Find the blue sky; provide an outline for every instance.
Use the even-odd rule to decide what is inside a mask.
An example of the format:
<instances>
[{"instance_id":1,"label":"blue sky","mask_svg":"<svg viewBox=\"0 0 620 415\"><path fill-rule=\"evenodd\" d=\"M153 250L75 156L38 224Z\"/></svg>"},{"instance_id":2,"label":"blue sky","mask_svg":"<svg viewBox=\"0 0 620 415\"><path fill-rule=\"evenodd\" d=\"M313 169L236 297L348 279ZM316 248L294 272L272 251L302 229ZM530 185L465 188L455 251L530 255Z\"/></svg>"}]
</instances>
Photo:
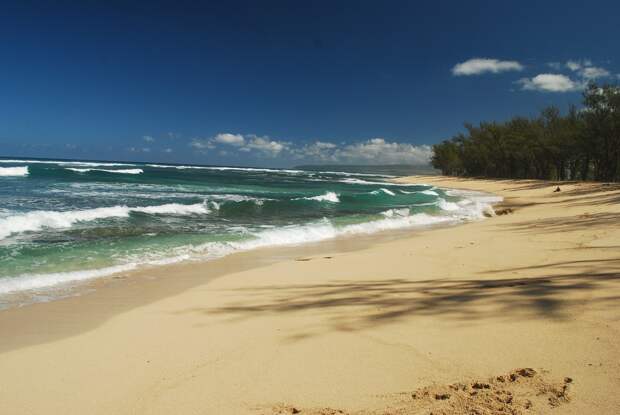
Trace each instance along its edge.
<instances>
[{"instance_id":1,"label":"blue sky","mask_svg":"<svg viewBox=\"0 0 620 415\"><path fill-rule=\"evenodd\" d=\"M22 2L5 3L0 18L0 155L246 165L285 166L306 163L420 163L429 156L428 146L461 131L463 123L534 114L548 104L565 107L580 100L581 89L588 80L616 83L619 79L620 2L522 1L415 2L409 1L323 1L131 2Z\"/></svg>"}]
</instances>

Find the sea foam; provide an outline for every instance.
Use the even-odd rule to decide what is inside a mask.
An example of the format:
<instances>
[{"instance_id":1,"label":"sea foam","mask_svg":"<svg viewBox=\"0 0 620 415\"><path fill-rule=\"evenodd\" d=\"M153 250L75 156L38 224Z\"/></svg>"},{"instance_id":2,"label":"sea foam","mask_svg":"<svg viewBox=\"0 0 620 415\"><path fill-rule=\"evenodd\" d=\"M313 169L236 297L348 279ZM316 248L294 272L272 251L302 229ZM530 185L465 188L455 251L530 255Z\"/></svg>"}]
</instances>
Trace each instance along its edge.
<instances>
[{"instance_id":1,"label":"sea foam","mask_svg":"<svg viewBox=\"0 0 620 415\"><path fill-rule=\"evenodd\" d=\"M157 168L173 168L181 170L196 169L202 170L223 171L231 171L254 172L280 173L299 174L305 173L306 172L301 170L281 169L258 168L248 167L238 167L216 166L203 166L181 165L150 164L147 164L147 166Z\"/></svg>"},{"instance_id":2,"label":"sea foam","mask_svg":"<svg viewBox=\"0 0 620 415\"><path fill-rule=\"evenodd\" d=\"M52 287L65 283L82 281L106 276L131 270L138 266L135 264L122 265L96 269L67 272L52 273L44 274L27 274L12 278L6 278L0 279L0 294L7 294L20 291L33 290Z\"/></svg>"},{"instance_id":3,"label":"sea foam","mask_svg":"<svg viewBox=\"0 0 620 415\"><path fill-rule=\"evenodd\" d=\"M8 159L0 159L0 163L16 163L39 164L54 164L64 166L62 165L85 166L135 166L135 164L131 163L102 162L92 162L74 161L52 160L28 160Z\"/></svg>"},{"instance_id":4,"label":"sea foam","mask_svg":"<svg viewBox=\"0 0 620 415\"><path fill-rule=\"evenodd\" d=\"M312 200L322 202L327 202L336 203L340 202L339 196L338 194L334 192L329 191L324 194L316 196L308 197L296 198L292 200Z\"/></svg>"},{"instance_id":5,"label":"sea foam","mask_svg":"<svg viewBox=\"0 0 620 415\"><path fill-rule=\"evenodd\" d=\"M69 170L81 173L85 173L93 171L97 171L110 173L127 174L139 174L143 173L143 169L109 169L87 168L72 168L68 167L67 170Z\"/></svg>"},{"instance_id":6,"label":"sea foam","mask_svg":"<svg viewBox=\"0 0 620 415\"><path fill-rule=\"evenodd\" d=\"M480 193L468 193L467 197L457 202L448 202L441 198L437 203L444 214L432 215L425 213L410 214L410 210L406 208L383 211L381 219L355 224L336 226L327 218L307 224L269 228L254 233L245 231L251 235L250 239L227 242L210 242L198 245L190 245L174 248L171 256L159 258L136 258L128 263L104 268L60 273L20 275L14 278L0 279L0 294L46 288L68 283L92 279L132 270L140 266L169 264L181 261L213 259L237 252L273 246L296 245L321 241L338 237L362 234L370 234L383 231L446 224L482 218L484 213L491 209L491 204L500 201L502 198ZM168 204L166 205L131 208L123 206L66 212L32 212L0 219L0 229L4 230L9 223L18 232L38 229L43 226L64 227L81 220L91 220L106 217L125 217L132 211L154 214L168 213L183 214L206 213L208 209L205 204L188 205ZM6 235L0 234L0 239Z\"/></svg>"},{"instance_id":7,"label":"sea foam","mask_svg":"<svg viewBox=\"0 0 620 415\"><path fill-rule=\"evenodd\" d=\"M213 259L236 252L271 246L294 245L321 241L338 237L417 227L479 219L492 210L491 204L502 199L487 194L441 189L440 194L433 186L390 183L356 178L354 173L319 172L303 172L298 170L158 165L148 166L180 169L235 170L239 171L298 174L307 173L302 179L314 182L313 176L321 173L348 176L319 181L378 186L374 193L395 196L398 192L399 198L381 197L382 201L398 201L392 208L376 214L375 219L360 223L339 225L339 219L326 219L286 226L263 224L252 227L246 223L240 225L231 220L227 232L235 228L235 241L188 244L160 251L141 250L119 255L114 261L117 265L97 269L41 274L32 273L0 278L0 293L44 288L75 281L81 281L127 271L143 266L167 264L181 261ZM166 198L198 197L206 202L195 204L170 203L154 206L139 206L148 202L129 202L133 207L123 205L90 209L61 211L45 210L20 213L13 210L0 210L0 240L14 234L51 228L69 228L77 223L109 218L126 218L132 213L155 215L202 215L218 209L220 204L231 202L249 202L260 204L269 199L256 197L256 193L267 196L275 194L285 196L286 192L255 189L249 194L232 194L237 191L243 193L247 190L216 184L204 190L205 194L196 194L191 186L168 186L144 183L85 183L81 180L67 187L66 192L97 197L99 191L108 195L114 193L125 197ZM141 165L109 163L32 161L34 163L56 163L75 171L84 172L95 170L117 173L139 174L143 169L107 169L108 166L145 166ZM326 191L332 185L328 183L316 193L325 193L303 199L326 203L339 203L345 209L347 202L345 186L339 185L338 192ZM403 208L401 202L410 193L419 193L435 197L419 198L423 200L433 199L431 203L409 203L410 208ZM431 206L422 213L416 213L417 206ZM359 187L351 186L353 192L359 192ZM207 217L220 218L220 214Z\"/></svg>"},{"instance_id":8,"label":"sea foam","mask_svg":"<svg viewBox=\"0 0 620 415\"><path fill-rule=\"evenodd\" d=\"M26 176L30 173L29 172L28 166L21 166L17 167L0 167L0 176L6 177L9 176Z\"/></svg>"},{"instance_id":9,"label":"sea foam","mask_svg":"<svg viewBox=\"0 0 620 415\"><path fill-rule=\"evenodd\" d=\"M177 215L200 214L205 214L209 212L207 206L203 203L199 204L187 205L173 203L156 206L136 207L121 206L105 207L81 210L61 211L33 211L0 218L0 239L3 239L13 234L40 230L44 228L68 228L78 222L91 221L101 219L128 217L131 212L137 212L151 214L170 214Z\"/></svg>"},{"instance_id":10,"label":"sea foam","mask_svg":"<svg viewBox=\"0 0 620 415\"><path fill-rule=\"evenodd\" d=\"M338 182L350 184L367 185L375 185L401 187L406 187L419 186L424 184L411 184L403 183L389 182L373 181L347 177L347 178L342 179ZM326 180L320 179L321 182Z\"/></svg>"},{"instance_id":11,"label":"sea foam","mask_svg":"<svg viewBox=\"0 0 620 415\"><path fill-rule=\"evenodd\" d=\"M430 190L424 190L419 192L422 194L434 196L438 196L438 193L434 191L429 189Z\"/></svg>"},{"instance_id":12,"label":"sea foam","mask_svg":"<svg viewBox=\"0 0 620 415\"><path fill-rule=\"evenodd\" d=\"M260 172L275 173L302 174L306 174L310 175L315 174L322 174L348 176L373 177L380 177L387 178L396 177L396 176L385 174L361 173L351 172L329 171L300 170L290 169L272 169L268 168L246 167L211 166L172 165L160 164L147 164L148 167L161 168L173 168L182 170L189 169L198 169L220 171Z\"/></svg>"},{"instance_id":13,"label":"sea foam","mask_svg":"<svg viewBox=\"0 0 620 415\"><path fill-rule=\"evenodd\" d=\"M382 193L392 196L396 196L396 194L390 190L389 190L385 188L381 188L373 191L370 193L376 195Z\"/></svg>"}]
</instances>

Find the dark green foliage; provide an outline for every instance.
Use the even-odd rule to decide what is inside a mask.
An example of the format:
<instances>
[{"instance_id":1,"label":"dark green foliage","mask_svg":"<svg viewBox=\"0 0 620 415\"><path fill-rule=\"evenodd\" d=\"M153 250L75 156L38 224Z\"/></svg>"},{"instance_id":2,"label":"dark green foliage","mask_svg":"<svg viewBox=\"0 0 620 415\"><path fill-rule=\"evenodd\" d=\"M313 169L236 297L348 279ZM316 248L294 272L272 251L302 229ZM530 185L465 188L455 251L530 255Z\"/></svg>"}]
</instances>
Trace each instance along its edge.
<instances>
[{"instance_id":1,"label":"dark green foliage","mask_svg":"<svg viewBox=\"0 0 620 415\"><path fill-rule=\"evenodd\" d=\"M570 108L566 115L562 115L556 107L544 108L537 118L516 117L506 122L483 122L476 126L465 124L466 132L433 146L432 165L447 175L568 180L620 181L620 87L611 85L599 86L592 84L584 91L583 109Z\"/></svg>"}]
</instances>

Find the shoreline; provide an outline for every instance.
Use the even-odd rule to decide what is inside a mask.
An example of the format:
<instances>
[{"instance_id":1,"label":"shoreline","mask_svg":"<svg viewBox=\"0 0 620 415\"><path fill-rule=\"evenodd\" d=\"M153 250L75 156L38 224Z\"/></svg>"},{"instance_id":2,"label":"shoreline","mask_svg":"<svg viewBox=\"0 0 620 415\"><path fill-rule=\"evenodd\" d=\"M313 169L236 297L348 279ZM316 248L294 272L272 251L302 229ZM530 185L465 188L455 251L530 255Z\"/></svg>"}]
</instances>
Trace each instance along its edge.
<instances>
[{"instance_id":1,"label":"shoreline","mask_svg":"<svg viewBox=\"0 0 620 415\"><path fill-rule=\"evenodd\" d=\"M36 316L49 312L71 319L70 312L75 307L82 307L85 302L92 302L103 308L96 313L97 317L104 320L122 312L162 299L172 296L231 274L247 272L285 262L300 262L350 253L363 251L390 242L417 237L422 237L424 233L440 229L466 225L472 221L457 223L440 223L417 227L382 231L376 233L342 236L317 242L310 242L294 245L263 247L245 251L239 251L213 259L193 261L184 261L135 269L74 283L64 283L65 287L58 287L59 291L65 293L42 301L25 301L21 304L14 304L0 310L0 332L9 326L17 327L21 326L15 319L25 319L36 326L30 331L40 333L40 339L35 343L43 343L70 335L66 332L56 333L46 333L47 322L37 323ZM30 345L31 336L17 336L11 339L0 340L0 353L13 349ZM79 321L80 330L87 330L101 323L93 321ZM121 303L114 300L121 298L130 301ZM197 266L201 271L200 276L196 271Z\"/></svg>"},{"instance_id":2,"label":"shoreline","mask_svg":"<svg viewBox=\"0 0 620 415\"><path fill-rule=\"evenodd\" d=\"M73 334L65 331L45 334L46 324L37 324L36 316L50 311L66 318L74 307L81 307L83 303L92 301L107 307L86 317L98 316L96 320L80 320L76 331L86 330L115 315L157 300L166 298L233 273L245 272L286 261L304 261L309 257L334 256L347 253L362 251L389 242L423 236L427 232L454 227L489 219L483 219L440 222L359 234L341 235L323 240L289 245L268 246L238 251L219 257L202 260L173 262L169 264L142 266L136 268L86 280L62 283L57 286L34 291L44 299L37 301L28 297L33 291L17 292L4 308L0 308L0 331L6 326L3 322L20 319L9 326L23 327L19 320L25 319L35 326L29 331L43 333L36 336L28 333L0 343L0 352L31 345L30 342L41 343ZM12 310L22 310L30 307L36 307L31 311L16 311L17 319ZM195 267L203 269L206 275L197 275ZM130 301L122 303L113 300L119 297ZM26 299L21 302L14 300L25 294ZM492 206L503 205L503 201L491 203ZM490 193L482 192L489 196L497 196ZM391 180L398 183L398 177ZM60 302L57 307L51 305Z\"/></svg>"},{"instance_id":3,"label":"shoreline","mask_svg":"<svg viewBox=\"0 0 620 415\"><path fill-rule=\"evenodd\" d=\"M553 195L551 182L460 179L420 175L396 180L415 180L447 188L461 188L498 194L515 213L477 222L426 230L415 229L412 235L382 241L377 234L347 242L333 240L310 246L264 248L202 263L159 267L135 277L114 281L85 295L0 311L0 329L9 334L0 340L0 396L10 413L279 413L285 413L291 405L311 415L316 407L340 408L348 412L367 411L397 405L395 394L430 385L498 375L524 366L547 370L550 378L574 378L570 402L562 403L562 413L612 413L620 404L614 392L620 385L616 375L620 315L612 299L620 297L620 262L612 248L620 246L620 232L611 225L619 219L620 189L591 183L560 184L564 191Z\"/></svg>"},{"instance_id":4,"label":"shoreline","mask_svg":"<svg viewBox=\"0 0 620 415\"><path fill-rule=\"evenodd\" d=\"M95 289L100 289L113 280L139 278L149 274L158 274L182 272L188 267L202 266L227 257L258 251L256 255L249 257L254 259L262 253L274 263L281 255L280 251L285 252L299 250L302 256L305 249L312 249L321 244L328 244L334 251L359 249L378 243L408 236L413 232L420 232L443 227L457 226L481 219L465 217L463 213L456 216L449 215L447 210L445 215L434 216L435 220L425 223L407 223L400 226L388 226L367 230L358 230L354 232L341 232L332 237L304 242L269 245L246 248L231 248L231 252L209 258L209 252L205 258L184 259L173 257L167 257L153 263L148 262L110 265L106 267L71 271L66 274L77 274L72 277L58 273L31 275L27 277L32 279L61 278L66 280L35 288L16 289L12 291L0 293L0 311L42 303L56 301L85 294ZM485 200L482 207L478 207L474 213L489 217L484 206L492 207L503 202ZM479 195L471 195L470 202L479 203L480 196L493 199L496 195L486 192ZM245 265L239 269L227 268L229 273L247 269ZM400 185L398 178L393 178L389 180ZM238 261L244 264L248 262L244 257ZM418 213L406 217L413 220ZM84 278L79 274L93 274ZM374 222L365 222L360 225L367 225ZM425 183L415 183L421 185Z\"/></svg>"}]
</instances>

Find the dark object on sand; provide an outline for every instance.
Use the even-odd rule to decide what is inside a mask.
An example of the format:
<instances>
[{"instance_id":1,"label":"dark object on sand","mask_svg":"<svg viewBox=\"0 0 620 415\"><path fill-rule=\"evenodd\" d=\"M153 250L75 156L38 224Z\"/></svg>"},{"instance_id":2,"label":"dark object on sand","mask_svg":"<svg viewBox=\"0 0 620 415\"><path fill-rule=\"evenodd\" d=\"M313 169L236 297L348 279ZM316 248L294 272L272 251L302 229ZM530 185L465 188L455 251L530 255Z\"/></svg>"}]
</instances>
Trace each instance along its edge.
<instances>
[{"instance_id":1,"label":"dark object on sand","mask_svg":"<svg viewBox=\"0 0 620 415\"><path fill-rule=\"evenodd\" d=\"M560 192L561 190L559 186L558 185L554 191L555 192Z\"/></svg>"},{"instance_id":2,"label":"dark object on sand","mask_svg":"<svg viewBox=\"0 0 620 415\"><path fill-rule=\"evenodd\" d=\"M501 209L495 210L495 212L497 216L509 214L513 213L513 209L511 208L503 208L505 209Z\"/></svg>"}]
</instances>

